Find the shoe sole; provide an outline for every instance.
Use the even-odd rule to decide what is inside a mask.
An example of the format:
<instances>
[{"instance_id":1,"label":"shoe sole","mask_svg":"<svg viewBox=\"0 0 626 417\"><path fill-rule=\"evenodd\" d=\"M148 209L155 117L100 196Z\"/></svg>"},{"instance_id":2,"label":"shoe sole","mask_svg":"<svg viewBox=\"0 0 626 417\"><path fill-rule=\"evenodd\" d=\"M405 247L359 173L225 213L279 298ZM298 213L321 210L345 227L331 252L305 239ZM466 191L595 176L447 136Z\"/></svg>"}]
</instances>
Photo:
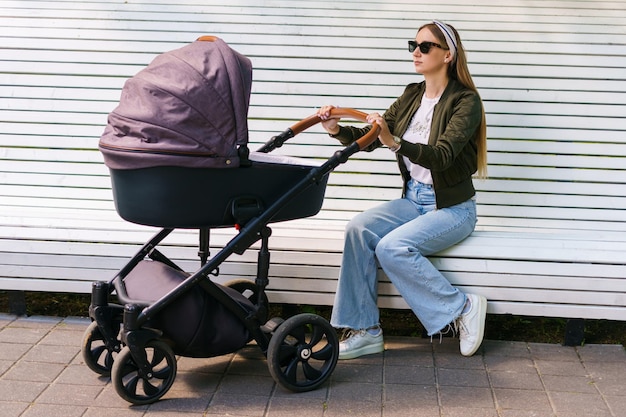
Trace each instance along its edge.
<instances>
[{"instance_id":1,"label":"shoe sole","mask_svg":"<svg viewBox=\"0 0 626 417\"><path fill-rule=\"evenodd\" d=\"M476 297L478 300L478 314L480 317L479 338L478 336L479 344L478 342L472 351L465 353L461 352L463 356L467 356L468 357L474 355L481 345L484 337L485 323L487 306L487 302L486 298L478 296L480 297Z\"/></svg>"},{"instance_id":2,"label":"shoe sole","mask_svg":"<svg viewBox=\"0 0 626 417\"><path fill-rule=\"evenodd\" d=\"M354 359L362 356L380 353L384 351L384 341L376 344L372 345L365 346L351 351L343 353L340 352L338 358L340 360Z\"/></svg>"}]
</instances>

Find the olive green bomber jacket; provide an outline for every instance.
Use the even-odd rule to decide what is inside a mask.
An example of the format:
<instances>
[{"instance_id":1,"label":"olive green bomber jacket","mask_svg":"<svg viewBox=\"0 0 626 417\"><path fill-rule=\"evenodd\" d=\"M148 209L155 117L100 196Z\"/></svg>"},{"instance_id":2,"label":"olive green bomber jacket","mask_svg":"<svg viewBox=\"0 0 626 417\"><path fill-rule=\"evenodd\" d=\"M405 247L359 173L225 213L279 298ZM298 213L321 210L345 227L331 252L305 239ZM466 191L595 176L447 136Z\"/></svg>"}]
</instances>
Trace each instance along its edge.
<instances>
[{"instance_id":1,"label":"olive green bomber jacket","mask_svg":"<svg viewBox=\"0 0 626 417\"><path fill-rule=\"evenodd\" d=\"M474 91L465 87L456 80L450 80L434 110L430 135L428 145L410 143L403 140L397 155L397 159L404 182L403 196L410 176L401 156L407 156L411 161L424 167L431 171L436 198L437 208L446 208L465 201L476 195L471 176L477 171L477 138L482 117L482 104L479 95ZM402 137L419 106L425 90L425 82L408 84L403 93L387 110L383 116L388 124L391 133L395 136ZM341 126L338 134L334 135L343 145L348 145L365 134L372 127L357 128L350 126ZM383 145L377 140L365 151L371 151Z\"/></svg>"}]
</instances>

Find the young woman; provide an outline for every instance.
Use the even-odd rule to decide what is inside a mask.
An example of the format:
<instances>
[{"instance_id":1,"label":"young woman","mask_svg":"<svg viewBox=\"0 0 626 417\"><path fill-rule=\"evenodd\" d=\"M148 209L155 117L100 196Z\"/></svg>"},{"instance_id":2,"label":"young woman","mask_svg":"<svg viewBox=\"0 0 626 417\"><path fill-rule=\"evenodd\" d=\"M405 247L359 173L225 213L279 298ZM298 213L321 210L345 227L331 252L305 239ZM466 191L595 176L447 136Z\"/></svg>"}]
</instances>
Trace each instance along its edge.
<instances>
[{"instance_id":1,"label":"young woman","mask_svg":"<svg viewBox=\"0 0 626 417\"><path fill-rule=\"evenodd\" d=\"M347 330L340 344L339 359L348 359L384 351L377 304L377 266L381 267L432 337L452 325L459 333L461 354L469 357L476 352L483 340L487 303L485 297L459 292L431 263L427 257L460 242L473 232L476 222L475 191L472 180L473 173L484 175L486 170L486 126L483 106L468 69L465 53L458 33L451 25L435 21L420 28L415 39L408 42L416 72L423 75L424 81L408 85L403 93L383 115L372 113L368 115L368 123L376 122L381 128L378 139L368 150L384 145L395 153L404 182L402 198L388 202L359 214L347 224L341 271L331 321L333 326ZM371 127L359 128L338 125L339 119L329 117L332 106L324 106L317 110L324 129L346 146L360 137Z\"/></svg>"}]
</instances>

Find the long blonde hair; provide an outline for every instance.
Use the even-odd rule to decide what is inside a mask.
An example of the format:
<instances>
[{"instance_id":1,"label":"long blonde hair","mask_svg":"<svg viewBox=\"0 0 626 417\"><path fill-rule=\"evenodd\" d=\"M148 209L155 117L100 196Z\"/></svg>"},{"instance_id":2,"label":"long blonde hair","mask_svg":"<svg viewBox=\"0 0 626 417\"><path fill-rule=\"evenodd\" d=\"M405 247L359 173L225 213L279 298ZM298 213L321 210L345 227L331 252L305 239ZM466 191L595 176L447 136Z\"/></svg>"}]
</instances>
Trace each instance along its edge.
<instances>
[{"instance_id":1,"label":"long blonde hair","mask_svg":"<svg viewBox=\"0 0 626 417\"><path fill-rule=\"evenodd\" d=\"M466 87L478 93L478 92L468 68L466 55L459 35L456 29L447 23L446 25L452 29L457 43L456 57L448 67L448 76L458 81ZM477 174L479 178L487 178L487 137L486 132L487 128L484 107L482 108L482 118L478 133L477 142ZM435 23L429 23L419 29L428 28L443 46L449 48L443 33Z\"/></svg>"}]
</instances>

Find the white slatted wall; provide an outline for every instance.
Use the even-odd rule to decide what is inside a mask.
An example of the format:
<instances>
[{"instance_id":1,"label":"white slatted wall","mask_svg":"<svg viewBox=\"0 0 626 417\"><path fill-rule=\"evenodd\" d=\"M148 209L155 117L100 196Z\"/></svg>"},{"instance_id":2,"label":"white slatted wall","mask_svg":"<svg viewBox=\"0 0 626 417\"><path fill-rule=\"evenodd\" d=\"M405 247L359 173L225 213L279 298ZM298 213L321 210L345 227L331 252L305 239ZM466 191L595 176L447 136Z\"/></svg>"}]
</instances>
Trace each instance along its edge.
<instances>
[{"instance_id":1,"label":"white slatted wall","mask_svg":"<svg viewBox=\"0 0 626 417\"><path fill-rule=\"evenodd\" d=\"M585 290L599 287L599 304L624 306L626 269L618 259L626 248L621 234L626 230L626 34L626 3L622 1L497 1L478 0L469 5L457 0L435 2L396 1L213 1L209 0L49 1L0 1L0 288L87 292L92 279L108 279L154 230L120 221L113 207L107 170L96 147L108 114L117 104L122 84L160 53L185 45L201 35L217 35L253 61L253 90L249 119L252 148L328 103L370 111L384 111L409 83L421 77L413 73L406 42L421 24L436 18L452 23L460 32L468 52L470 68L485 103L488 121L490 180L476 182L479 189L480 232L435 260L455 283L487 294L492 312L528 312L527 301L544 305L536 314L566 314L553 299L556 290L564 290L572 304L584 304ZM356 156L332 174L323 209L317 217L276 225L272 242L272 300L326 304L332 301L345 221L356 212L399 195L400 178L389 151L383 149ZM327 159L339 145L315 127L278 151L289 155ZM184 231L172 237L170 253L190 268L195 268L195 235ZM255 253L251 251L223 265L222 278L255 275ZM520 229L546 234L545 243L509 234ZM587 230L584 239L573 238L571 248L559 236ZM217 231L212 238L215 245L224 244L231 231ZM382 305L401 307L405 304L396 297L382 297ZM626 317L600 307L597 316ZM386 283L381 292L395 294ZM585 279L600 274L601 282Z\"/></svg>"}]
</instances>

